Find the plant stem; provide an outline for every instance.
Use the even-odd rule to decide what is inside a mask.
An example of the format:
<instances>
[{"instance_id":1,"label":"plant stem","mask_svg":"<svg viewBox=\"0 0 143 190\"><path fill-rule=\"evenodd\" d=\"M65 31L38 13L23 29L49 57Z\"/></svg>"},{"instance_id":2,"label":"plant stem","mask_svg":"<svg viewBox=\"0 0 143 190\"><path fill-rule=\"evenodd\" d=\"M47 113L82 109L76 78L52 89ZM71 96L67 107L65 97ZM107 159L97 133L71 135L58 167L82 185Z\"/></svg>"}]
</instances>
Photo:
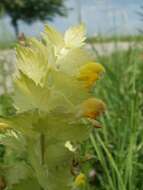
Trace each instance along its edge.
<instances>
[{"instance_id":1,"label":"plant stem","mask_svg":"<svg viewBox=\"0 0 143 190\"><path fill-rule=\"evenodd\" d=\"M45 158L45 137L43 133L41 133L40 138L41 154L41 165L44 165L45 160L44 156Z\"/></svg>"},{"instance_id":2,"label":"plant stem","mask_svg":"<svg viewBox=\"0 0 143 190\"><path fill-rule=\"evenodd\" d=\"M40 136L40 140L41 154L41 165L43 166L45 163L45 137L43 133L42 132ZM42 188L41 186L41 190L44 190L43 186Z\"/></svg>"}]
</instances>

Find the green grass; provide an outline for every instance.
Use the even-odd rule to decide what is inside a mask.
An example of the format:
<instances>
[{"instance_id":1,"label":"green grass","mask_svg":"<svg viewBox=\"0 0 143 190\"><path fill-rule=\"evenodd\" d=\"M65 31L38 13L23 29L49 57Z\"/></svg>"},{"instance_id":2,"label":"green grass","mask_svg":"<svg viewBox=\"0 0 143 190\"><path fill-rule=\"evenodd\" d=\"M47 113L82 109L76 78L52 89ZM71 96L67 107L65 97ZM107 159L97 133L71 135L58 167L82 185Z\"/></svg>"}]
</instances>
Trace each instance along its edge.
<instances>
[{"instance_id":1,"label":"green grass","mask_svg":"<svg viewBox=\"0 0 143 190\"><path fill-rule=\"evenodd\" d=\"M1 40L0 41L0 50L2 50L11 49L15 47L15 42L16 44L15 40L11 40L7 41L3 40L5 41Z\"/></svg>"},{"instance_id":2,"label":"green grass","mask_svg":"<svg viewBox=\"0 0 143 190\"><path fill-rule=\"evenodd\" d=\"M108 190L143 190L143 185L142 181L143 177L143 127L142 125L143 117L142 113L143 109L143 63L142 50L131 49L126 52L118 51L108 56L104 56L98 57L97 55L97 60L105 66L106 70L104 78L96 84L96 87L94 91L95 96L102 98L106 102L107 106L107 111L105 115L101 118L101 122L103 127L101 129L97 129L91 134L90 139L86 145L87 148L84 147L85 152L92 154L93 156L90 167L92 168L94 167L96 171L96 176L94 181L89 189Z\"/></svg>"},{"instance_id":3,"label":"green grass","mask_svg":"<svg viewBox=\"0 0 143 190\"><path fill-rule=\"evenodd\" d=\"M118 36L120 35L112 36L102 36L100 35L96 37L90 37L87 39L87 43L106 43L118 41L121 42L138 42L143 41L143 35L141 34L137 35L132 35Z\"/></svg>"}]
</instances>

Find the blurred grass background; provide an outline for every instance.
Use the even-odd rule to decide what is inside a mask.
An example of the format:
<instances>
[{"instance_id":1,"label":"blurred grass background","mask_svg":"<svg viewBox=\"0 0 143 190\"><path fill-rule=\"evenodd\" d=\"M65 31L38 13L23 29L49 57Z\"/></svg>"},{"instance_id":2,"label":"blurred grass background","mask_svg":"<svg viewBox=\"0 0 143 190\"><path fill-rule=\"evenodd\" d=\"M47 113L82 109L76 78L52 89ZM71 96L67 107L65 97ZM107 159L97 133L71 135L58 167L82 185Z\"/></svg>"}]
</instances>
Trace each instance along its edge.
<instances>
[{"instance_id":1,"label":"blurred grass background","mask_svg":"<svg viewBox=\"0 0 143 190\"><path fill-rule=\"evenodd\" d=\"M90 176L89 181L90 185L87 189L112 190L142 190L143 188L142 177L143 179L143 129L142 125L143 117L143 57L143 51L135 47L125 51L119 50L115 50L115 52L110 55L102 56L97 56L97 60L105 66L106 70L105 75L102 80L97 83L94 92L95 96L102 98L106 102L107 106L107 111L105 115L101 118L102 128L94 130L84 148L84 154L90 154L92 159L91 160L84 169L89 172L89 177L92 173L92 179Z\"/></svg>"}]
</instances>

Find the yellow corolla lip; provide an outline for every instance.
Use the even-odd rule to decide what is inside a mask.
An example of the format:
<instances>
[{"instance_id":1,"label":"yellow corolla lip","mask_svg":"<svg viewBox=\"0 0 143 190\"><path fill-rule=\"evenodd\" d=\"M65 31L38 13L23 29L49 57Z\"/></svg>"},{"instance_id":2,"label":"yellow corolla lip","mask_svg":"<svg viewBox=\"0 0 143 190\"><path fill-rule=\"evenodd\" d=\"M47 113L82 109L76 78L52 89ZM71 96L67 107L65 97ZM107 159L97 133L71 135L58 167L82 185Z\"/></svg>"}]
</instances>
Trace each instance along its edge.
<instances>
[{"instance_id":1,"label":"yellow corolla lip","mask_svg":"<svg viewBox=\"0 0 143 190\"><path fill-rule=\"evenodd\" d=\"M104 102L101 100L93 97L91 98L90 98L84 101L80 106L79 112L78 115L89 118L94 119L95 119L99 116L104 112L105 112L106 108L106 106Z\"/></svg>"},{"instance_id":2,"label":"yellow corolla lip","mask_svg":"<svg viewBox=\"0 0 143 190\"><path fill-rule=\"evenodd\" d=\"M80 186L84 186L86 182L86 176L82 173L80 173L76 178L74 182L75 186L79 187Z\"/></svg>"},{"instance_id":3,"label":"yellow corolla lip","mask_svg":"<svg viewBox=\"0 0 143 190\"><path fill-rule=\"evenodd\" d=\"M100 64L95 62L90 62L84 65L80 68L79 74L77 78L82 81L84 82L85 86L86 88L87 86L87 88L92 86L100 77L103 72L105 72L105 71L104 67Z\"/></svg>"}]
</instances>

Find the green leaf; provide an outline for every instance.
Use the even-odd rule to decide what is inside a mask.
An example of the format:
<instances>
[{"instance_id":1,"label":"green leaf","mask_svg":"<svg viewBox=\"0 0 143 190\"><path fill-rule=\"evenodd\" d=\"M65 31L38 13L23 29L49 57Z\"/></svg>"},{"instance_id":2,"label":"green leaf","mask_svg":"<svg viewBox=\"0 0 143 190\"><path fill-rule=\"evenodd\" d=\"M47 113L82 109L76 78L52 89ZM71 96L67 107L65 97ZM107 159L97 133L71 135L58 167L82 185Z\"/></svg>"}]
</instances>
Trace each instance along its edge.
<instances>
[{"instance_id":1,"label":"green leaf","mask_svg":"<svg viewBox=\"0 0 143 190\"><path fill-rule=\"evenodd\" d=\"M12 187L13 188L7 189L10 190L33 190L31 189L37 190L41 190L41 188L36 179L32 178L28 178L30 179L22 180L17 184Z\"/></svg>"},{"instance_id":2,"label":"green leaf","mask_svg":"<svg viewBox=\"0 0 143 190\"><path fill-rule=\"evenodd\" d=\"M7 183L7 186L10 188L14 185L19 183L20 181L29 177L32 175L31 168L28 167L25 163L21 161L22 162L16 162L15 164L7 166L7 169L4 170L4 176Z\"/></svg>"}]
</instances>

